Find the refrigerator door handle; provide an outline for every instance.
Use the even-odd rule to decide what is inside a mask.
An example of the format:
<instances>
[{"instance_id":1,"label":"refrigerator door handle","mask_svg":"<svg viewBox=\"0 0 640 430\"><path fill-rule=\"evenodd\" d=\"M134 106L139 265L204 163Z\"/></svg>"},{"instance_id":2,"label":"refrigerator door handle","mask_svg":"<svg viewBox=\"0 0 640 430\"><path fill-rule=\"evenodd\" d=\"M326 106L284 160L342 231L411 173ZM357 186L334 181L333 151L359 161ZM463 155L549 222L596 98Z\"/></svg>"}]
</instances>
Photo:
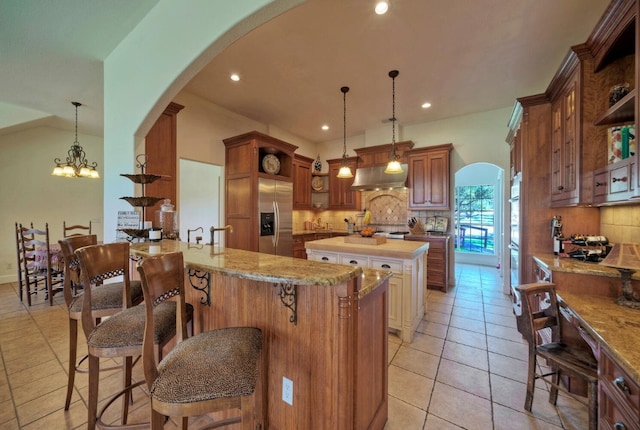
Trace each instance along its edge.
<instances>
[{"instance_id":1,"label":"refrigerator door handle","mask_svg":"<svg viewBox=\"0 0 640 430\"><path fill-rule=\"evenodd\" d=\"M279 209L277 201L273 201L274 215L274 225L275 233L273 237L273 242L274 248L277 248L278 242L279 241L280 219Z\"/></svg>"}]
</instances>

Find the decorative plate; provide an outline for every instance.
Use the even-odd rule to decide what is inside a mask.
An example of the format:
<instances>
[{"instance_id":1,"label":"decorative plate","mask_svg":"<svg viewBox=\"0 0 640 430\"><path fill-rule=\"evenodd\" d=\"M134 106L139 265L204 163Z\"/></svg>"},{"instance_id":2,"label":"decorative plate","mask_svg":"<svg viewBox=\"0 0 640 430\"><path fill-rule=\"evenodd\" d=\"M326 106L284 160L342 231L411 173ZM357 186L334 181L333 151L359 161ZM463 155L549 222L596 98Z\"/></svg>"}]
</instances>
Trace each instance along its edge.
<instances>
[{"instance_id":1,"label":"decorative plate","mask_svg":"<svg viewBox=\"0 0 640 430\"><path fill-rule=\"evenodd\" d=\"M266 154L262 160L262 166L265 172L271 174L277 174L280 170L280 160L276 155L272 154Z\"/></svg>"},{"instance_id":2,"label":"decorative plate","mask_svg":"<svg viewBox=\"0 0 640 430\"><path fill-rule=\"evenodd\" d=\"M314 191L319 191L323 190L324 186L324 182L322 177L318 176L314 176L311 182L311 185Z\"/></svg>"}]
</instances>

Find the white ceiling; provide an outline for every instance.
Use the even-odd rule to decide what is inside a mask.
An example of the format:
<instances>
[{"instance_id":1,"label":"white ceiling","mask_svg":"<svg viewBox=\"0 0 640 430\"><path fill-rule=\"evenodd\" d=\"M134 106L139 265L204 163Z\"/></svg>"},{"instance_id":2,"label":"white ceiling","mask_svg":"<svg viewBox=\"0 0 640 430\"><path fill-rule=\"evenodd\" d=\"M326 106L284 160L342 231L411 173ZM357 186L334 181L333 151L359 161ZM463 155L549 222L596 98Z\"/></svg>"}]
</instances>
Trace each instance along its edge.
<instances>
[{"instance_id":1,"label":"white ceiling","mask_svg":"<svg viewBox=\"0 0 640 430\"><path fill-rule=\"evenodd\" d=\"M390 11L384 17L373 14L373 0L311 0L254 30L216 57L185 89L230 110L316 142L342 138L343 118L341 85L352 88L347 95L347 135L361 134L364 130L380 127L391 117L391 80L387 73L394 68L401 72L396 80L396 116L400 126L511 106L517 97L543 93L571 45L584 42L610 0L392 0ZM0 0L0 134L21 126L10 118L51 118L57 125L72 126L74 114L72 99L84 104L79 113L80 131L102 134L103 99L102 61L159 0L115 0L91 2L84 0ZM239 72L242 81L231 82L228 75ZM426 100L434 105L426 111L419 106ZM329 124L330 132L320 130L321 124Z\"/></svg>"}]
</instances>

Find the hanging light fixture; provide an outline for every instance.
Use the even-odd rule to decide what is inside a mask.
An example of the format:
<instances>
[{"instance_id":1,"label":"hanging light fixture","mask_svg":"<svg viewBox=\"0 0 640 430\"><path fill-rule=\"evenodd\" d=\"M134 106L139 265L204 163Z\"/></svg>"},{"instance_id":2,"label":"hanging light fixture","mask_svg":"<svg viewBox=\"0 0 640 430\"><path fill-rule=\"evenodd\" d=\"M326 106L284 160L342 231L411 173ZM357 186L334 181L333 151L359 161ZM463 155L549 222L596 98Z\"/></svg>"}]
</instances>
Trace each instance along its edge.
<instances>
[{"instance_id":1,"label":"hanging light fixture","mask_svg":"<svg viewBox=\"0 0 640 430\"><path fill-rule=\"evenodd\" d=\"M400 158L396 152L395 141L395 124L396 120L395 113L395 79L400 73L396 70L391 70L388 75L392 78L392 118L390 119L392 123L392 149L390 159L384 172L384 173L389 174L398 174L403 172L403 170L400 162Z\"/></svg>"},{"instance_id":2,"label":"hanging light fixture","mask_svg":"<svg viewBox=\"0 0 640 430\"><path fill-rule=\"evenodd\" d=\"M353 176L350 168L347 163L346 146L346 94L349 90L349 87L341 87L341 91L343 94L343 150L342 161L337 178L352 178Z\"/></svg>"},{"instance_id":3,"label":"hanging light fixture","mask_svg":"<svg viewBox=\"0 0 640 430\"><path fill-rule=\"evenodd\" d=\"M96 170L97 164L96 162L89 164L85 157L85 152L78 142L78 107L82 105L80 102L71 102L75 107L75 140L69 150L65 162L64 162L58 158L53 159L56 165L52 173L53 176L71 177L71 178L80 177L99 178L99 172Z\"/></svg>"}]
</instances>

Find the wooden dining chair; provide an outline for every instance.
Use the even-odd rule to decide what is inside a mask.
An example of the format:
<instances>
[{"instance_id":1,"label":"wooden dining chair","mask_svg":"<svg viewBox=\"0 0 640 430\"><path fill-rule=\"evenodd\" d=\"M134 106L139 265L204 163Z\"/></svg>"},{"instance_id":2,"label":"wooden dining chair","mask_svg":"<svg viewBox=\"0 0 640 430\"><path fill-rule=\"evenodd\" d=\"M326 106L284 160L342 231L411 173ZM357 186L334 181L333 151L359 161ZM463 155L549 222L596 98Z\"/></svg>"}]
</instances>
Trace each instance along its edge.
<instances>
[{"instance_id":1,"label":"wooden dining chair","mask_svg":"<svg viewBox=\"0 0 640 430\"><path fill-rule=\"evenodd\" d=\"M23 248L22 243L21 232L21 228L17 222L15 224L16 252L17 257L16 262L17 276L17 280L19 292L19 297L21 302L23 301L24 279L26 268L24 261Z\"/></svg>"},{"instance_id":2,"label":"wooden dining chair","mask_svg":"<svg viewBox=\"0 0 640 430\"><path fill-rule=\"evenodd\" d=\"M88 226L84 225L75 225L67 226L65 221L63 221L63 237L65 238L74 236L87 235L92 235L92 225L90 220Z\"/></svg>"},{"instance_id":3,"label":"wooden dining chair","mask_svg":"<svg viewBox=\"0 0 640 430\"><path fill-rule=\"evenodd\" d=\"M597 361L588 348L582 349L576 348L563 343L558 302L554 285L550 283L536 283L516 286L516 290L520 293L522 302L523 334L529 345L527 390L524 408L531 413L536 380L541 378L550 388L549 402L555 405L557 400L558 390L569 391L563 386L560 377L564 375L581 379L587 383L587 399L589 422L589 430L596 430L598 426L597 378ZM548 364L552 371L547 373L538 372L538 357L543 364ZM538 342L539 334L543 331L547 332L539 338L550 338L550 342Z\"/></svg>"},{"instance_id":4,"label":"wooden dining chair","mask_svg":"<svg viewBox=\"0 0 640 430\"><path fill-rule=\"evenodd\" d=\"M66 238L59 241L64 259L64 287L63 292L69 315L69 349L68 372L68 383L65 404L65 410L69 409L74 386L76 372L87 373L89 369L81 366L88 356L86 355L78 361L77 356L78 332L78 321L82 319L83 292L84 288L82 286L79 261L75 251L83 247L97 244L97 235L79 235ZM97 286L92 291L92 316L98 322L104 317L110 316L125 308L127 301L123 300L124 288L124 282L116 282ZM142 302L143 298L140 282L132 280L130 284L131 305L136 305ZM102 368L102 370L113 370L119 367Z\"/></svg>"},{"instance_id":5,"label":"wooden dining chair","mask_svg":"<svg viewBox=\"0 0 640 430\"><path fill-rule=\"evenodd\" d=\"M142 283L146 313L146 320L142 358L146 382L150 395L151 417L151 429L156 430L164 429L165 416L182 416L182 428L187 429L188 417L221 411L239 409L241 415L218 421L209 429L240 422L243 429L266 428L265 372L263 362L263 337L260 329L252 327L238 327L222 328L198 334L187 339L187 325L184 283L184 266L182 253L178 252L144 259L138 267ZM166 305L168 300L175 300L177 304L176 320L177 344L158 365L154 345L154 335L158 322L154 316L157 308Z\"/></svg>"},{"instance_id":6,"label":"wooden dining chair","mask_svg":"<svg viewBox=\"0 0 640 430\"><path fill-rule=\"evenodd\" d=\"M49 228L47 223L44 230L35 229L31 223L30 228L24 227L21 223L19 228L20 232L21 244L25 269L23 273L25 277L23 281L27 298L28 305L32 306L31 295L36 293L40 290L39 285L43 286L46 293L45 299L49 300L50 305L53 305L53 296L58 292L62 291L63 277L63 271L60 266L61 262L61 254L56 250L52 249L49 239Z\"/></svg>"},{"instance_id":7,"label":"wooden dining chair","mask_svg":"<svg viewBox=\"0 0 640 430\"><path fill-rule=\"evenodd\" d=\"M87 340L89 360L88 415L88 429L92 430L98 425L103 428L108 426L102 421L102 417L108 409L117 399L122 398L121 424L129 428L149 428L149 423L126 425L132 389L145 381L133 385L131 372L134 357L139 357L142 353L145 319L145 309L143 305L132 306L129 266L129 242L120 242L101 245L86 246L75 251L80 264L81 281L83 286L82 324ZM123 389L111 396L99 413L97 409L100 362L100 358L117 358L123 358L123 372L124 382ZM116 277L123 277L123 309L97 324L92 310L97 299L97 292L105 286L97 286ZM176 302L168 302L154 309L156 328L153 342L157 356L162 358L162 348L175 336ZM190 320L193 312L190 305L186 310Z\"/></svg>"}]
</instances>

